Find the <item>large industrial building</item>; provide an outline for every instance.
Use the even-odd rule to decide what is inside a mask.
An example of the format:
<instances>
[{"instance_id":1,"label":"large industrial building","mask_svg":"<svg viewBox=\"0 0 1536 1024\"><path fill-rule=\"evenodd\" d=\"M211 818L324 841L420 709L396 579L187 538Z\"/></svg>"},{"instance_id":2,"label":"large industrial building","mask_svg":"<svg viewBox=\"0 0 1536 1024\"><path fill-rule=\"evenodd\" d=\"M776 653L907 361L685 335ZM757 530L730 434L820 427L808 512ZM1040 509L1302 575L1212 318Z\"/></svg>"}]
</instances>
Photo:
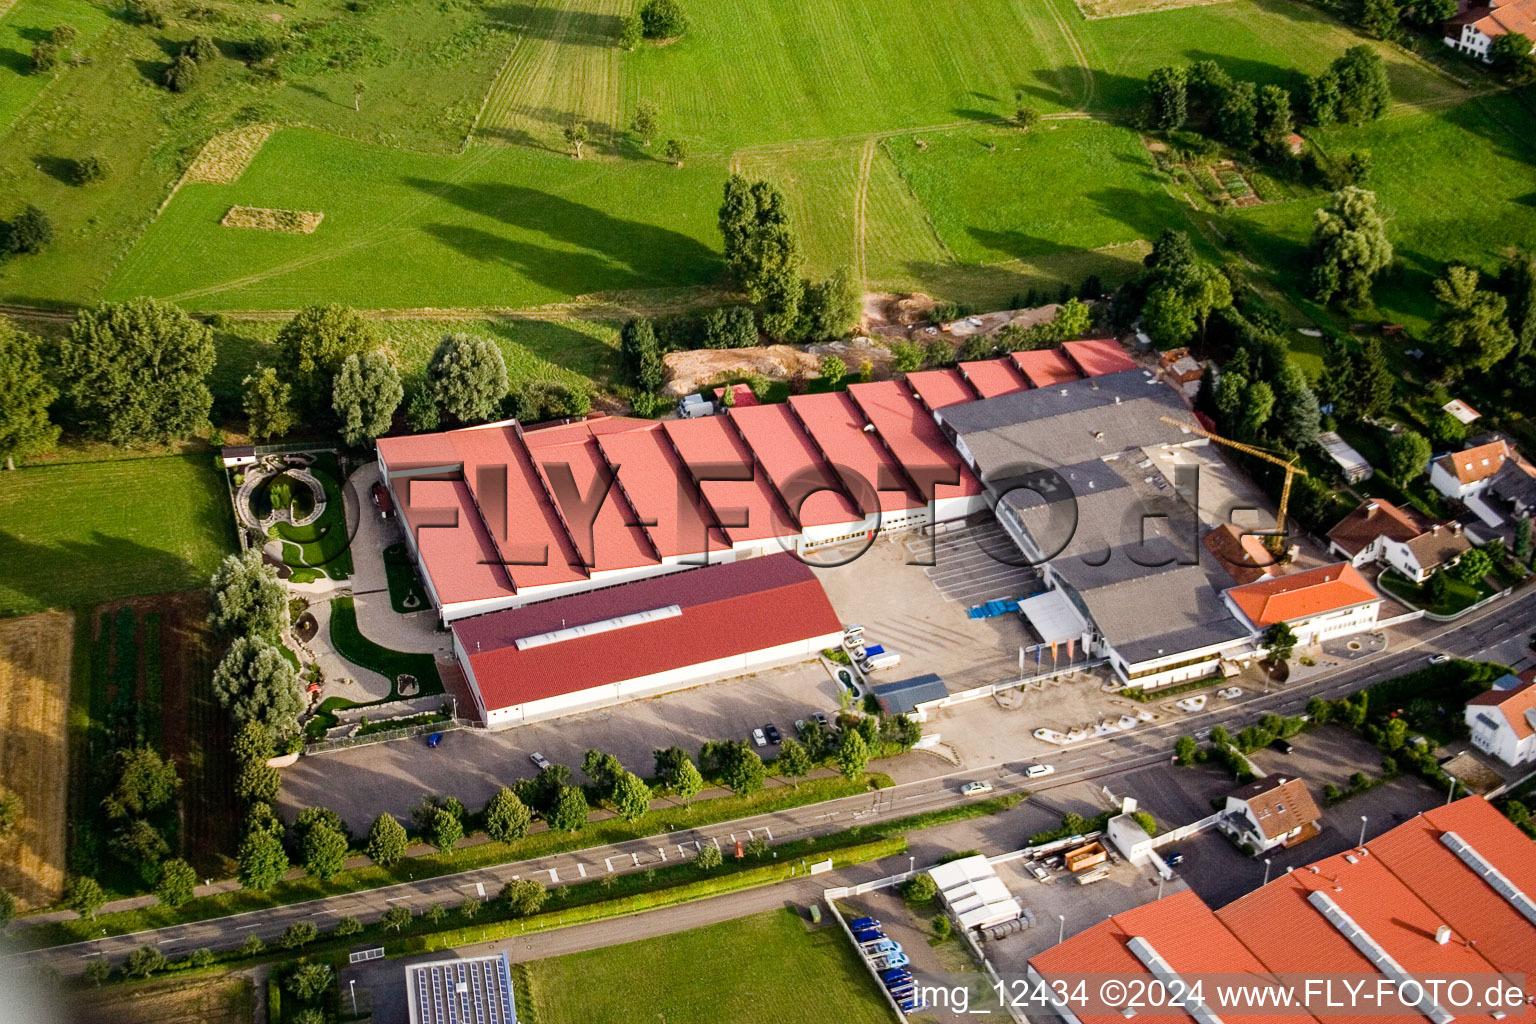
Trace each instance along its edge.
<instances>
[{"instance_id":1,"label":"large industrial building","mask_svg":"<svg viewBox=\"0 0 1536 1024\"><path fill-rule=\"evenodd\" d=\"M451 625L455 651L486 726L503 728L741 675L786 662L807 660L840 642L844 628L811 570L791 553L780 553L746 562L723 563L689 572L673 573L457 621Z\"/></svg>"},{"instance_id":2,"label":"large industrial building","mask_svg":"<svg viewBox=\"0 0 1536 1024\"><path fill-rule=\"evenodd\" d=\"M405 969L407 1004L409 1024L517 1024L511 976L507 956L503 953L461 959L455 958L408 965Z\"/></svg>"},{"instance_id":3,"label":"large industrial building","mask_svg":"<svg viewBox=\"0 0 1536 1024\"><path fill-rule=\"evenodd\" d=\"M1430 985L1402 985L1411 978L1479 977L1478 996L1498 979L1523 982L1526 1000L1536 996L1536 862L1528 838L1481 797L1470 797L1427 811L1364 845L1290 872L1214 912L1189 890L1108 918L1030 959L1031 976L1045 981L1105 973L1126 981L1156 979L1172 989L1176 979L1221 976L1223 980L1360 976L1402 993L1412 1010L1394 1013L1382 1005L1309 1014L1303 1009L1263 1014L1266 1021L1350 1020L1445 1024L1460 1020L1488 1021L1519 1014L1525 1007L1465 1012ZM1068 1024L1125 1024L1124 1006L1062 1006L1056 1010ZM1162 1011L1161 1019L1210 1024L1222 1020L1214 986L1206 986L1203 1005L1189 1004L1188 1012ZM1254 1010L1233 1006L1234 1016Z\"/></svg>"}]
</instances>

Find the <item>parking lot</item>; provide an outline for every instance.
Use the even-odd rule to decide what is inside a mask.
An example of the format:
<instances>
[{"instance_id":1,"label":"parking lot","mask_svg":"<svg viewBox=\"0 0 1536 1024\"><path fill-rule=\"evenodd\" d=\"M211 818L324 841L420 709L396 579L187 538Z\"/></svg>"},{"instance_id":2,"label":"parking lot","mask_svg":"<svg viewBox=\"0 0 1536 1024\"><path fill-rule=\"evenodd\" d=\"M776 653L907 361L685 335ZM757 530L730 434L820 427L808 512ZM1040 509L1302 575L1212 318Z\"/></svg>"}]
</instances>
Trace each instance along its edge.
<instances>
[{"instance_id":1,"label":"parking lot","mask_svg":"<svg viewBox=\"0 0 1536 1024\"><path fill-rule=\"evenodd\" d=\"M1255 765L1268 774L1302 778L1322 812L1320 835L1291 849L1279 849L1270 853L1269 877L1273 879L1285 871L1341 852L1359 844L1362 823L1367 841L1423 811L1444 802L1445 797L1414 776L1403 776L1329 808L1323 806L1323 788L1329 781L1347 791L1351 774L1362 769L1372 777L1379 776L1379 752L1354 734L1335 726L1327 726L1292 737L1293 753L1288 755L1266 748L1250 756ZM1140 771L1116 783L1116 790L1132 795L1166 827L1184 823L1212 814L1211 802L1238 787L1221 767L1209 764L1190 768L1163 766ZM1215 828L1180 841L1175 848L1186 856L1175 872L1213 908L1222 906L1264 884L1265 866L1262 858L1249 858Z\"/></svg>"}]
</instances>

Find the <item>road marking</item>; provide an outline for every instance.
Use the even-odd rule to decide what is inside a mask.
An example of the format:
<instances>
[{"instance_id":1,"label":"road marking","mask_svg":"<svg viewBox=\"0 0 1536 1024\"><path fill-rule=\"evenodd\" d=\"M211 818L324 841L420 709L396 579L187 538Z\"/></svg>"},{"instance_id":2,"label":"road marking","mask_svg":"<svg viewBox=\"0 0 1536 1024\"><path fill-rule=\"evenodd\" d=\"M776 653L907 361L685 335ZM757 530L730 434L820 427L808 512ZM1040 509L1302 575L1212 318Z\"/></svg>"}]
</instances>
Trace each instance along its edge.
<instances>
[{"instance_id":1,"label":"road marking","mask_svg":"<svg viewBox=\"0 0 1536 1024\"><path fill-rule=\"evenodd\" d=\"M551 883L558 883L559 877L556 869L552 868L548 869L550 877Z\"/></svg>"},{"instance_id":2,"label":"road marking","mask_svg":"<svg viewBox=\"0 0 1536 1024\"><path fill-rule=\"evenodd\" d=\"M663 861L667 860L664 848L659 846L657 848L658 853ZM638 862L636 859L636 865Z\"/></svg>"},{"instance_id":3,"label":"road marking","mask_svg":"<svg viewBox=\"0 0 1536 1024\"><path fill-rule=\"evenodd\" d=\"M401 896L386 898L385 902L391 902L407 900L411 898L410 894Z\"/></svg>"},{"instance_id":4,"label":"road marking","mask_svg":"<svg viewBox=\"0 0 1536 1024\"><path fill-rule=\"evenodd\" d=\"M638 853L631 853L633 866L638 866ZM660 851L662 852L662 859L665 860L665 856L664 851Z\"/></svg>"},{"instance_id":5,"label":"road marking","mask_svg":"<svg viewBox=\"0 0 1536 1024\"><path fill-rule=\"evenodd\" d=\"M686 856L685 848L682 844L678 844L677 847L679 857L682 858Z\"/></svg>"},{"instance_id":6,"label":"road marking","mask_svg":"<svg viewBox=\"0 0 1536 1024\"><path fill-rule=\"evenodd\" d=\"M246 930L255 928L260 927L259 923L237 926L236 930Z\"/></svg>"},{"instance_id":7,"label":"road marking","mask_svg":"<svg viewBox=\"0 0 1536 1024\"><path fill-rule=\"evenodd\" d=\"M477 896L483 899L486 894L484 883L482 882L476 882L476 888Z\"/></svg>"},{"instance_id":8,"label":"road marking","mask_svg":"<svg viewBox=\"0 0 1536 1024\"><path fill-rule=\"evenodd\" d=\"M606 870L611 873L613 869L611 862L612 858L610 857L605 857L604 860Z\"/></svg>"},{"instance_id":9,"label":"road marking","mask_svg":"<svg viewBox=\"0 0 1536 1024\"><path fill-rule=\"evenodd\" d=\"M587 877L587 874L585 865L579 862L577 866L581 878Z\"/></svg>"}]
</instances>

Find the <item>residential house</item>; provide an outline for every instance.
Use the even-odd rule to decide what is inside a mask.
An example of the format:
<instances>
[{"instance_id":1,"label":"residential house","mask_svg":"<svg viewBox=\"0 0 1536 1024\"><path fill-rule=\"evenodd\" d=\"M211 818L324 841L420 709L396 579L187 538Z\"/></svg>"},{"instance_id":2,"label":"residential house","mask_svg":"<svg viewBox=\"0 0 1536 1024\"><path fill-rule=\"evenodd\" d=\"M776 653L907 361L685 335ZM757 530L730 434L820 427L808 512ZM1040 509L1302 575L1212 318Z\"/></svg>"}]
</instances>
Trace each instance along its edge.
<instances>
[{"instance_id":1,"label":"residential house","mask_svg":"<svg viewBox=\"0 0 1536 1024\"><path fill-rule=\"evenodd\" d=\"M1445 23L1443 42L1449 47L1487 62L1491 61L1491 41L1504 34L1514 32L1536 39L1536 0L1509 0L1491 5L1476 4L1468 6L1460 13Z\"/></svg>"},{"instance_id":2,"label":"residential house","mask_svg":"<svg viewBox=\"0 0 1536 1024\"><path fill-rule=\"evenodd\" d=\"M1472 544L1458 523L1427 523L1413 511L1402 509L1383 499L1369 499L1361 504L1329 531L1330 552L1347 559L1356 568L1373 563L1386 565L1415 583L1422 584L1439 569L1453 565Z\"/></svg>"},{"instance_id":3,"label":"residential house","mask_svg":"<svg viewBox=\"0 0 1536 1024\"><path fill-rule=\"evenodd\" d=\"M1224 596L1229 607L1259 634L1281 621L1287 623L1296 635L1298 644L1305 645L1352 635L1374 628L1383 599L1354 566L1346 561L1229 589Z\"/></svg>"},{"instance_id":4,"label":"residential house","mask_svg":"<svg viewBox=\"0 0 1536 1024\"><path fill-rule=\"evenodd\" d=\"M1258 855L1279 847L1292 847L1319 834L1320 811L1303 781L1276 774L1250 783L1227 795L1223 815L1218 821L1218 828L1240 845Z\"/></svg>"},{"instance_id":5,"label":"residential house","mask_svg":"<svg viewBox=\"0 0 1536 1024\"><path fill-rule=\"evenodd\" d=\"M1466 721L1475 746L1510 765L1519 765L1536 761L1536 669L1529 669L1519 676L1507 675L1498 680L1491 689L1469 700L1465 709Z\"/></svg>"},{"instance_id":6,"label":"residential house","mask_svg":"<svg viewBox=\"0 0 1536 1024\"><path fill-rule=\"evenodd\" d=\"M1536 468L1517 456L1507 460L1491 480L1488 487L1488 495L1504 504L1514 516L1530 516L1536 509Z\"/></svg>"},{"instance_id":7,"label":"residential house","mask_svg":"<svg viewBox=\"0 0 1536 1024\"><path fill-rule=\"evenodd\" d=\"M1498 439L1460 451L1443 455L1431 461L1430 482L1440 493L1453 500L1464 501L1486 489L1508 459L1517 457L1512 447L1504 440Z\"/></svg>"}]
</instances>

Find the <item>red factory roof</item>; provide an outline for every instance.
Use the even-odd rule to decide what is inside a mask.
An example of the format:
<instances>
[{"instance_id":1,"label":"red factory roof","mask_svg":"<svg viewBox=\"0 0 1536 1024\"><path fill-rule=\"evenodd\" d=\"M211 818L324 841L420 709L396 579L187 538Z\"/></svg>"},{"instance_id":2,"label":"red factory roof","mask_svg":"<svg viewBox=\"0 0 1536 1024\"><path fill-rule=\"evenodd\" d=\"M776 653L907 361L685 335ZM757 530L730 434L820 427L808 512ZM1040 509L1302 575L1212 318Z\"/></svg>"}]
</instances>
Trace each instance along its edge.
<instances>
[{"instance_id":1,"label":"red factory roof","mask_svg":"<svg viewBox=\"0 0 1536 1024\"><path fill-rule=\"evenodd\" d=\"M789 518L764 475L753 463L750 450L723 417L715 416L692 419L664 421L664 428L681 460L688 468L712 511L714 519L734 542L793 536L800 531ZM748 478L726 480L697 478L737 474Z\"/></svg>"},{"instance_id":2,"label":"red factory roof","mask_svg":"<svg viewBox=\"0 0 1536 1024\"><path fill-rule=\"evenodd\" d=\"M1020 371L1034 387L1047 387L1079 379L1081 375L1073 364L1059 349L1044 349L1011 353L1010 357Z\"/></svg>"},{"instance_id":3,"label":"red factory roof","mask_svg":"<svg viewBox=\"0 0 1536 1024\"><path fill-rule=\"evenodd\" d=\"M841 486L788 406L777 404L732 409L727 418L738 429L785 503L804 528L863 522L864 516L841 491Z\"/></svg>"},{"instance_id":4,"label":"red factory roof","mask_svg":"<svg viewBox=\"0 0 1536 1024\"><path fill-rule=\"evenodd\" d=\"M1379 596L1358 570L1345 561L1264 581L1233 588L1226 593L1255 626L1262 628L1281 621L1292 622L1378 600Z\"/></svg>"},{"instance_id":5,"label":"red factory roof","mask_svg":"<svg viewBox=\"0 0 1536 1024\"><path fill-rule=\"evenodd\" d=\"M970 384L984 399L1026 390L1030 386L1010 358L992 359L958 363L960 370Z\"/></svg>"},{"instance_id":6,"label":"red factory roof","mask_svg":"<svg viewBox=\"0 0 1536 1024\"><path fill-rule=\"evenodd\" d=\"M582 422L565 427L531 432L524 437L548 492L554 496L579 555L595 572L633 568L654 564L659 557L621 492L612 491L592 509L587 506L587 496L601 493L600 482L610 470L592 432Z\"/></svg>"},{"instance_id":7,"label":"red factory roof","mask_svg":"<svg viewBox=\"0 0 1536 1024\"><path fill-rule=\"evenodd\" d=\"M501 563L501 557L476 508L468 486L463 480L426 480L406 478L394 482L400 497L401 516L416 539L422 562L440 601L447 604L514 594L513 580Z\"/></svg>"},{"instance_id":8,"label":"red factory roof","mask_svg":"<svg viewBox=\"0 0 1536 1024\"><path fill-rule=\"evenodd\" d=\"M871 434L864 430L866 422L851 398L841 392L791 397L789 403L823 455L843 478L860 507L872 512L876 504L883 513L922 507L926 502L913 491L899 465Z\"/></svg>"},{"instance_id":9,"label":"red factory roof","mask_svg":"<svg viewBox=\"0 0 1536 1024\"><path fill-rule=\"evenodd\" d=\"M954 369L935 369L908 373L905 380L931 412L945 407L975 400L977 395L959 371Z\"/></svg>"},{"instance_id":10,"label":"red factory roof","mask_svg":"<svg viewBox=\"0 0 1536 1024\"><path fill-rule=\"evenodd\" d=\"M851 385L847 391L921 491L926 490L927 471L956 470L959 475L958 485L938 484L934 495L939 498L974 495L981 493L981 485L953 448L944 438L936 423L907 387L897 381L882 381Z\"/></svg>"},{"instance_id":11,"label":"red factory roof","mask_svg":"<svg viewBox=\"0 0 1536 1024\"><path fill-rule=\"evenodd\" d=\"M648 429L601 435L596 441L617 475L616 487L642 522L652 523L644 529L664 559L702 552L706 549L719 552L730 547L730 541L712 524L706 507L659 423L653 423Z\"/></svg>"},{"instance_id":12,"label":"red factory roof","mask_svg":"<svg viewBox=\"0 0 1536 1024\"><path fill-rule=\"evenodd\" d=\"M458 621L452 627L469 664L487 710L493 710L841 632L842 625L814 574L794 556L786 553L678 572ZM519 649L516 640L674 605L679 606L682 614Z\"/></svg>"},{"instance_id":13,"label":"red factory roof","mask_svg":"<svg viewBox=\"0 0 1536 1024\"><path fill-rule=\"evenodd\" d=\"M1098 376L1137 368L1137 365L1113 338L1064 342L1062 346L1067 356L1088 376Z\"/></svg>"}]
</instances>

